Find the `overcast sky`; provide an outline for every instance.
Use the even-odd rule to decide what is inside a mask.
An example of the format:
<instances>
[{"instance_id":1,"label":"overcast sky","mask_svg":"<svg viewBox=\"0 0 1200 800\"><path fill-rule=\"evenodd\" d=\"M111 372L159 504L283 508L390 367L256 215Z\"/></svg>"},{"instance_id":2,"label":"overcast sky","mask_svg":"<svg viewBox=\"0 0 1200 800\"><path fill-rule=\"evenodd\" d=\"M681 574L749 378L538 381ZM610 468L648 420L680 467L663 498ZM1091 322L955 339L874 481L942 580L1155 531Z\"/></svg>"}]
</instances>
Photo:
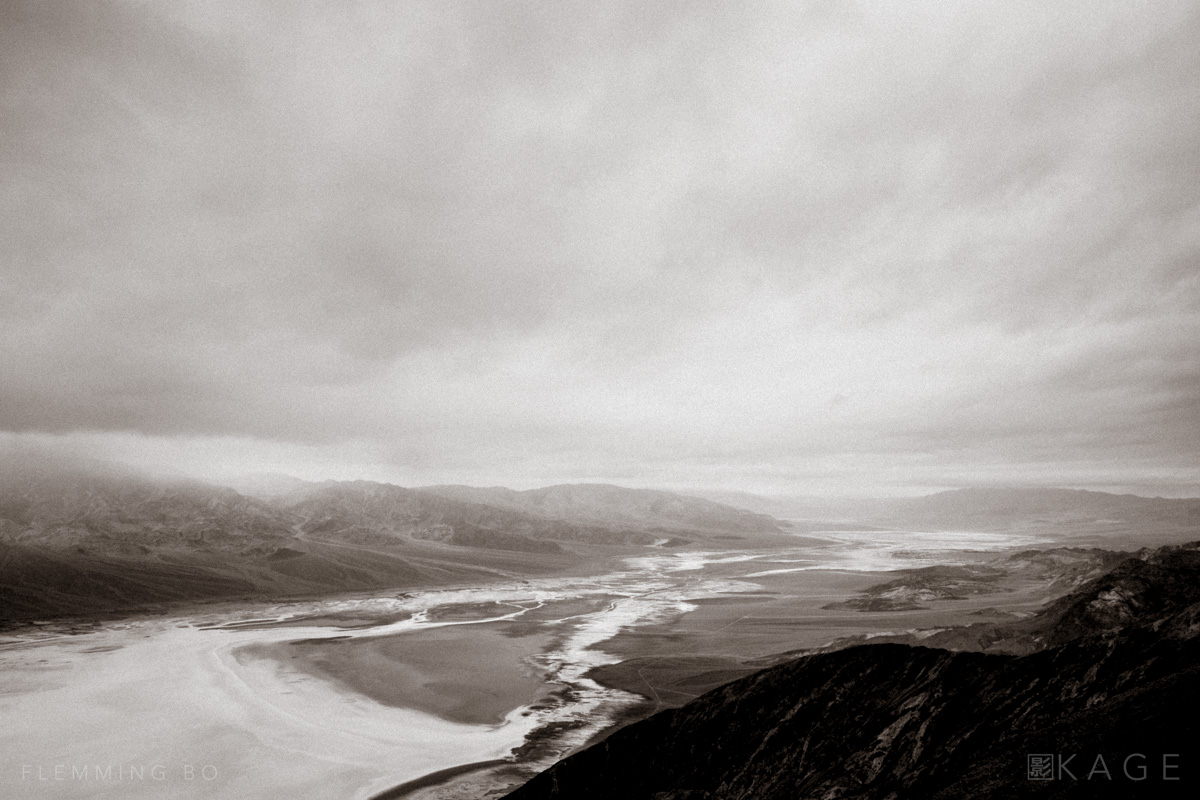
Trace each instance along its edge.
<instances>
[{"instance_id":1,"label":"overcast sky","mask_svg":"<svg viewBox=\"0 0 1200 800\"><path fill-rule=\"evenodd\" d=\"M642 486L738 488L801 494L908 494L977 483L1043 483L1179 495L1200 492L1200 3L1018 0L990 2L351 2L0 2L0 446L51 448L219 478L247 472L516 486L591 480Z\"/></svg>"}]
</instances>

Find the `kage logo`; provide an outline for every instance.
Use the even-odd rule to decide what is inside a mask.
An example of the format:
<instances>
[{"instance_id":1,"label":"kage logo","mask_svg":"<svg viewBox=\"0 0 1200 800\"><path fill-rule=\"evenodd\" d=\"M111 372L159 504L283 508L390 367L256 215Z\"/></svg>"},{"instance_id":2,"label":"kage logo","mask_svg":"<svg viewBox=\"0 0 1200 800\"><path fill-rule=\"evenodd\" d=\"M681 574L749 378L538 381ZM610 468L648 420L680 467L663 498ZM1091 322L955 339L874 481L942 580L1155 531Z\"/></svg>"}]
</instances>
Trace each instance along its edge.
<instances>
[{"instance_id":1,"label":"kage logo","mask_svg":"<svg viewBox=\"0 0 1200 800\"><path fill-rule=\"evenodd\" d=\"M1137 753L1112 757L1111 762L1117 769L1116 776L1104 755L1099 753L1092 757L1077 753L1061 754L1027 754L1027 779L1040 781L1053 780L1109 780L1123 780L1137 782L1148 780L1179 781L1178 753L1168 753L1153 756Z\"/></svg>"},{"instance_id":2,"label":"kage logo","mask_svg":"<svg viewBox=\"0 0 1200 800\"><path fill-rule=\"evenodd\" d=\"M1027 754L1027 778L1030 780L1054 780L1054 755L1050 754Z\"/></svg>"}]
</instances>

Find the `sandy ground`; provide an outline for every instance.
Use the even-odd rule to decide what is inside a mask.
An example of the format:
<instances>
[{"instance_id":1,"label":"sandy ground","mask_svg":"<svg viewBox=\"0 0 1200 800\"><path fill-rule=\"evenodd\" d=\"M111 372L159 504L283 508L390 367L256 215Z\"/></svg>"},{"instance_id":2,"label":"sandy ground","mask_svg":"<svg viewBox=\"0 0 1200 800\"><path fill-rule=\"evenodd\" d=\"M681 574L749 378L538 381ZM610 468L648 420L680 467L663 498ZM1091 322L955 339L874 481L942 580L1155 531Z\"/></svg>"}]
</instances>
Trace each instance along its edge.
<instances>
[{"instance_id":1,"label":"sandy ground","mask_svg":"<svg viewBox=\"0 0 1200 800\"><path fill-rule=\"evenodd\" d=\"M504 624L442 627L393 636L358 639L307 640L242 647L234 655L243 666L257 659L267 659L297 668L391 707L416 709L453 722L488 725L501 725L511 711L544 698L550 692L542 676L528 661L548 648L551 636L521 621Z\"/></svg>"}]
</instances>

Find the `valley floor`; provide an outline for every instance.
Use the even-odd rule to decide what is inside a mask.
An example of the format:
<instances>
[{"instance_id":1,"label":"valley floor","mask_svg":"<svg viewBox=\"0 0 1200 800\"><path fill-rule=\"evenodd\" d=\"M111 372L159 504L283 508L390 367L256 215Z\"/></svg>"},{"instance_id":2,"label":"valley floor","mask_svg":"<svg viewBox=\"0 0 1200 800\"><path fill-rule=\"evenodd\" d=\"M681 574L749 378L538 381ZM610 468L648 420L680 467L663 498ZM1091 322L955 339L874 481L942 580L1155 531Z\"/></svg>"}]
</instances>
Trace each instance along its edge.
<instances>
[{"instance_id":1,"label":"valley floor","mask_svg":"<svg viewBox=\"0 0 1200 800\"><path fill-rule=\"evenodd\" d=\"M0 793L11 798L267 798L474 797L514 785L612 728L664 706L676 706L712 687L774 662L784 652L821 647L844 637L954 624L1036 609L1049 595L1044 582L999 583L996 591L900 611L864 612L837 606L898 569L941 563L972 564L1045 541L992 534L927 534L841 531L795 540L793 546L738 552L660 551L628 558L617 569L597 575L507 581L483 586L246 607L214 604L189 614L133 618L70 633L50 627L0 638L0 667L6 677L0 695ZM481 762L497 762L463 774L456 769Z\"/></svg>"}]
</instances>

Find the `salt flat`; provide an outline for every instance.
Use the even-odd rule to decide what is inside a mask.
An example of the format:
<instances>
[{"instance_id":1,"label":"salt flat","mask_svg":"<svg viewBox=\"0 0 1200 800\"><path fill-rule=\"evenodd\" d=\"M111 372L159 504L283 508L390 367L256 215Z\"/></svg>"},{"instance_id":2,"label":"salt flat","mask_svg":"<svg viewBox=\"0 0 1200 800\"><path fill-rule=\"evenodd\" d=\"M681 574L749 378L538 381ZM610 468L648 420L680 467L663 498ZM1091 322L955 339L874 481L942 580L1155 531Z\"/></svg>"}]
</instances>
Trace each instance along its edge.
<instances>
[{"instance_id":1,"label":"salt flat","mask_svg":"<svg viewBox=\"0 0 1200 800\"><path fill-rule=\"evenodd\" d=\"M3 783L5 797L28 798L297 797L359 797L385 774L384 784L414 778L452 763L500 757L522 742L531 722L517 718L502 726L459 725L419 711L383 705L301 672L279 670L262 663L239 664L229 653L240 643L279 633L214 631L158 621L150 621L3 654L4 672L20 676L20 692L6 692L0 705L5 724L0 740L5 756ZM118 648L104 652L85 652L99 645Z\"/></svg>"}]
</instances>

